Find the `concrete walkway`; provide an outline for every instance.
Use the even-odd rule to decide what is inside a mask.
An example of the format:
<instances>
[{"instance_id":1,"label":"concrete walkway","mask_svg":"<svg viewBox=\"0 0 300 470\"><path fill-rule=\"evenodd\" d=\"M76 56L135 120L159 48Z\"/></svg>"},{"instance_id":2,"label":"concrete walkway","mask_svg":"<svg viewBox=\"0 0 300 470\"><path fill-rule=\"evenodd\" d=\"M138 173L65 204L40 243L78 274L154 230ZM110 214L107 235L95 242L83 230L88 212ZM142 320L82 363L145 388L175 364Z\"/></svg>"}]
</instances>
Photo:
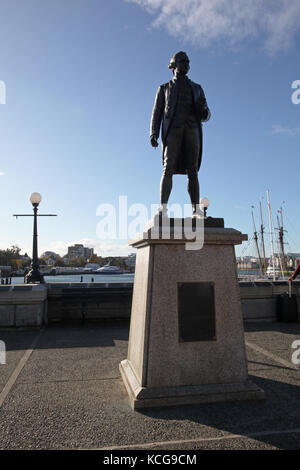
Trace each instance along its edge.
<instances>
[{"instance_id":1,"label":"concrete walkway","mask_svg":"<svg viewBox=\"0 0 300 470\"><path fill-rule=\"evenodd\" d=\"M135 412L131 410L118 368L119 362L126 357L129 325L128 321L50 326L41 330L0 330L0 339L6 343L6 365L0 365L0 449L39 449L174 450L217 449L300 449L300 388L299 373L300 367L291 363L292 342L300 339L300 323L248 323L245 327L249 374L252 380L266 391L266 401L226 403L157 409Z\"/></svg>"}]
</instances>

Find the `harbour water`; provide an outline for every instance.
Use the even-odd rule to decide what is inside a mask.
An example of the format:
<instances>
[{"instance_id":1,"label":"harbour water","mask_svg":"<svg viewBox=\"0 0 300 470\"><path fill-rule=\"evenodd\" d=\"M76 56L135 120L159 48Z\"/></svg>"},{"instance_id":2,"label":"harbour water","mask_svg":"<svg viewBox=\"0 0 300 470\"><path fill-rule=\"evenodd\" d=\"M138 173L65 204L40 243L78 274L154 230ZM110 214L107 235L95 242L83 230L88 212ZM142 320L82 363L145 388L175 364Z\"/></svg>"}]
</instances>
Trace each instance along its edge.
<instances>
[{"instance_id":1,"label":"harbour water","mask_svg":"<svg viewBox=\"0 0 300 470\"><path fill-rule=\"evenodd\" d=\"M90 282L99 283L110 283L114 282L121 283L134 282L134 273L126 273L124 274L111 274L107 275L103 274L84 274L82 275L78 274L66 275L44 276L45 283L74 283L81 282L81 278L83 283L92 283ZM11 283L15 285L24 283L24 277L11 277Z\"/></svg>"},{"instance_id":2,"label":"harbour water","mask_svg":"<svg viewBox=\"0 0 300 470\"><path fill-rule=\"evenodd\" d=\"M44 276L45 282L48 283L77 283L81 282L86 283L126 283L130 283L134 281L134 273L126 273L122 274L82 274L59 275L51 276ZM238 274L239 280L247 280L252 281L258 278L262 278L261 274L259 270L238 270ZM24 278L22 277L11 277L11 284L24 284ZM290 276L286 274L286 279Z\"/></svg>"}]
</instances>

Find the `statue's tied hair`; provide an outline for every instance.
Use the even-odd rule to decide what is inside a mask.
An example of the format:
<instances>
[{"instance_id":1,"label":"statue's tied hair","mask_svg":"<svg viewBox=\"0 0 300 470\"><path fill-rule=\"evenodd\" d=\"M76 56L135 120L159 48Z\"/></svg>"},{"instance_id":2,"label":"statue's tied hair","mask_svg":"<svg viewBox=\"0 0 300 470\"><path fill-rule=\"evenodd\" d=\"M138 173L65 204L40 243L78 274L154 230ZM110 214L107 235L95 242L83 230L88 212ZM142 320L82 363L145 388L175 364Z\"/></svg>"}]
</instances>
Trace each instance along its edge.
<instances>
[{"instance_id":1,"label":"statue's tied hair","mask_svg":"<svg viewBox=\"0 0 300 470\"><path fill-rule=\"evenodd\" d=\"M181 56L185 58L189 61L189 59L186 53L182 51L178 51L180 52L175 53L171 59L168 68L170 69L174 69L176 67L175 62L176 64L176 59Z\"/></svg>"}]
</instances>

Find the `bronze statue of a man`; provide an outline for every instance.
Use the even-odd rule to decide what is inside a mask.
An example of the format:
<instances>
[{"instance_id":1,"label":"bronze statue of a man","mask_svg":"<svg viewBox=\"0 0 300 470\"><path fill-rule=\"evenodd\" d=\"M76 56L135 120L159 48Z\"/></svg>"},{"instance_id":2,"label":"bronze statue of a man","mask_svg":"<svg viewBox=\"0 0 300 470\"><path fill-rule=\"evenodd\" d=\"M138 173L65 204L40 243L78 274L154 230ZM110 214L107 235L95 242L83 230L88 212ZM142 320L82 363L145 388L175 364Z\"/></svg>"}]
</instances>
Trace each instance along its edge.
<instances>
[{"instance_id":1,"label":"bronze statue of a man","mask_svg":"<svg viewBox=\"0 0 300 470\"><path fill-rule=\"evenodd\" d=\"M202 157L202 123L210 118L210 113L202 87L189 79L186 74L189 70L189 58L185 52L180 51L173 56L168 67L173 70L173 79L167 83L161 85L158 89L152 114L150 133L150 142L153 147L157 147L160 130L162 125L161 134L163 153L163 171L160 188L160 212L167 214L167 205L172 187L172 174L187 174L188 180L188 190L190 197L194 216L202 215L199 206L199 187L198 174Z\"/></svg>"}]
</instances>

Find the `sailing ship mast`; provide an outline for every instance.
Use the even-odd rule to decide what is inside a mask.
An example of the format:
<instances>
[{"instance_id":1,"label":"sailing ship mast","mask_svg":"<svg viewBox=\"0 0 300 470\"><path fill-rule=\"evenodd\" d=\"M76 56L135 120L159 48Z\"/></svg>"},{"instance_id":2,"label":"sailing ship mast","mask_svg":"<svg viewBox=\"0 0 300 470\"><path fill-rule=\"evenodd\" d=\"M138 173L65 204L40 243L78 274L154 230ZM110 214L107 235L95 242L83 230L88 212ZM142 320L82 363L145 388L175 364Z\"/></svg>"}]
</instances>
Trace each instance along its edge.
<instances>
[{"instance_id":1,"label":"sailing ship mast","mask_svg":"<svg viewBox=\"0 0 300 470\"><path fill-rule=\"evenodd\" d=\"M270 235L271 244L272 256L273 277L273 281L274 280L276 279L275 272L275 257L274 252L273 233L273 229L271 213L270 201L269 194L269 190L267 190L267 204L269 221Z\"/></svg>"},{"instance_id":2,"label":"sailing ship mast","mask_svg":"<svg viewBox=\"0 0 300 470\"><path fill-rule=\"evenodd\" d=\"M254 239L256 244L257 252L259 260L259 264L261 273L263 274L262 262L260 254L258 242L258 238L256 228L254 217L253 210L252 211L252 216L254 231ZM251 207L254 208L254 206Z\"/></svg>"},{"instance_id":3,"label":"sailing ship mast","mask_svg":"<svg viewBox=\"0 0 300 470\"><path fill-rule=\"evenodd\" d=\"M280 245L280 235L281 229L278 215L277 214L277 218L279 238L277 242L278 252L279 256L279 260L280 266L282 277L284 280L284 272L283 267L282 256L281 249L279 245Z\"/></svg>"},{"instance_id":4,"label":"sailing ship mast","mask_svg":"<svg viewBox=\"0 0 300 470\"><path fill-rule=\"evenodd\" d=\"M284 231L283 226L283 214L282 205L278 211L278 212L281 216L281 223L280 225L279 218L277 215L279 234L279 240L281 252L281 256L282 262L283 271L285 272L287 271L286 260L284 250L284 244L283 235Z\"/></svg>"},{"instance_id":5,"label":"sailing ship mast","mask_svg":"<svg viewBox=\"0 0 300 470\"><path fill-rule=\"evenodd\" d=\"M264 264L264 274L266 271L266 258L264 240L264 229L262 213L262 206L261 201L259 202L260 206L260 227L261 241L262 249Z\"/></svg>"}]
</instances>

